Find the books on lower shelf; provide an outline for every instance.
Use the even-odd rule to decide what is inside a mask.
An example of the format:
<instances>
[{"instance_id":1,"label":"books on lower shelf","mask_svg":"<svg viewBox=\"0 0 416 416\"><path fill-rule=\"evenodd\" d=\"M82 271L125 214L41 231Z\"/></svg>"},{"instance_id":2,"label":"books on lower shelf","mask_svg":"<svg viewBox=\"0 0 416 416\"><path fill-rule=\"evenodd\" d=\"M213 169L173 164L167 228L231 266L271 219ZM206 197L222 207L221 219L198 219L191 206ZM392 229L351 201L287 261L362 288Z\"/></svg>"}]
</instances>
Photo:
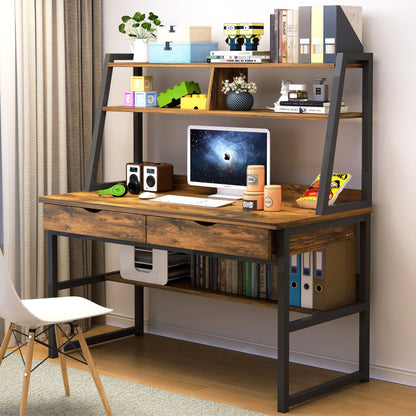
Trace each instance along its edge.
<instances>
[{"instance_id":1,"label":"books on lower shelf","mask_svg":"<svg viewBox=\"0 0 416 416\"><path fill-rule=\"evenodd\" d=\"M331 242L317 250L291 255L289 259L289 305L305 309L322 310L328 310L356 302L356 238L352 233L340 240ZM191 286L198 288L261 299L277 300L278 286L278 271L277 266L268 264L202 255L192 255L191 278Z\"/></svg>"},{"instance_id":2,"label":"books on lower shelf","mask_svg":"<svg viewBox=\"0 0 416 416\"><path fill-rule=\"evenodd\" d=\"M241 261L233 259L215 257L206 255L193 255L191 274L191 285L196 288L203 288L237 295L274 300L277 300L277 266L273 266L264 264L247 261Z\"/></svg>"}]
</instances>

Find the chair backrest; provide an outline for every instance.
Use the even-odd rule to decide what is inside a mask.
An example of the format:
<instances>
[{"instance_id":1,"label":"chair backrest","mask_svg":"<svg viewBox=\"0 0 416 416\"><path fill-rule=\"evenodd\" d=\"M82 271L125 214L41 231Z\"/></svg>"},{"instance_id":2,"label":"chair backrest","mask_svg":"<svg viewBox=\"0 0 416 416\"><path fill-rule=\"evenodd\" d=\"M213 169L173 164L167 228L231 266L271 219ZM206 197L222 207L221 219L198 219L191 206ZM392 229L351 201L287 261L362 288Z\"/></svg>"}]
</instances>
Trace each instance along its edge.
<instances>
[{"instance_id":1,"label":"chair backrest","mask_svg":"<svg viewBox=\"0 0 416 416\"><path fill-rule=\"evenodd\" d=\"M23 304L15 289L15 288L8 274L3 253L0 251L0 318L2 318L9 322L17 324L24 324L27 322L32 322L36 317L31 313L27 309Z\"/></svg>"}]
</instances>

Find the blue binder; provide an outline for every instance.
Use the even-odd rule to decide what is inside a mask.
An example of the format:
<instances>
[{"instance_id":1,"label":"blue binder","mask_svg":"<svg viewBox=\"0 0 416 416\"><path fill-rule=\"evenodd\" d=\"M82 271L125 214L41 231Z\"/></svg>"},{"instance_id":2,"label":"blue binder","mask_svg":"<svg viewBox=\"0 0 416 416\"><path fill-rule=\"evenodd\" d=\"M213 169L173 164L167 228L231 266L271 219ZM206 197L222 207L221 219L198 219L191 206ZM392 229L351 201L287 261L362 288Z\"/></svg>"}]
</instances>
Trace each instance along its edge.
<instances>
[{"instance_id":1,"label":"blue binder","mask_svg":"<svg viewBox=\"0 0 416 416\"><path fill-rule=\"evenodd\" d=\"M302 255L299 254L290 256L289 267L289 306L301 307L301 256Z\"/></svg>"}]
</instances>

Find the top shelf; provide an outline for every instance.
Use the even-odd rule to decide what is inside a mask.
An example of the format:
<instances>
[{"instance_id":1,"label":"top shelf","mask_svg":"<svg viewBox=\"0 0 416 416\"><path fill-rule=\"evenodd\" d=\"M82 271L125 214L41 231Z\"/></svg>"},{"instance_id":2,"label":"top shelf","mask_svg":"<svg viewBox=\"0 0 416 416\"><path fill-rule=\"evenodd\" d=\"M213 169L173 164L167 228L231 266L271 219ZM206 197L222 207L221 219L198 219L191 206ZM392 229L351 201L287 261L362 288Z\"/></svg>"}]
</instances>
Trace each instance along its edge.
<instances>
[{"instance_id":1,"label":"top shelf","mask_svg":"<svg viewBox=\"0 0 416 416\"><path fill-rule=\"evenodd\" d=\"M300 68L298 69L306 68L310 69L317 68L335 69L335 63L301 63L293 64L271 63L249 63L251 64L243 63L150 63L144 62L122 61L118 61L116 62L109 62L107 67L148 67L191 68L242 68L240 67L249 68L292 68ZM348 63L347 68L361 68L364 66L360 61L356 63Z\"/></svg>"}]
</instances>

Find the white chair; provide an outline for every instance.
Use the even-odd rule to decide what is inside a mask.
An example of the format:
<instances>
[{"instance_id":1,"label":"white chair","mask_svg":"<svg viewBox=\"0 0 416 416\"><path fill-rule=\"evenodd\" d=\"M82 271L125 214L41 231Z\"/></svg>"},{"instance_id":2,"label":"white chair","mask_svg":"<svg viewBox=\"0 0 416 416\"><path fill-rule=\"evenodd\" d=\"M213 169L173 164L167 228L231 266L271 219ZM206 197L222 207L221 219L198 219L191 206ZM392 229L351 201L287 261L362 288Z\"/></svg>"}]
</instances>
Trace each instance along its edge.
<instances>
[{"instance_id":1,"label":"white chair","mask_svg":"<svg viewBox=\"0 0 416 416\"><path fill-rule=\"evenodd\" d=\"M10 324L0 348L0 365L5 354L7 346L13 333L15 324L29 329L28 336L26 360L24 368L24 373L20 412L20 416L25 416L28 394L34 345L35 339L38 343L36 332L37 328L47 325L54 326L57 345L55 352L58 352L65 392L66 395L70 395L66 363L66 355L63 348L74 339L78 340L83 353L82 360L89 368L106 411L107 415L113 415L89 349L82 332L78 325L74 321L95 316L106 314L113 311L83 298L74 296L38 299L21 300L18 295L10 279L6 269L3 255L0 250L0 317L11 323ZM62 323L71 323L75 333L72 338L67 338L61 327ZM63 336L68 340L62 343Z\"/></svg>"}]
</instances>

